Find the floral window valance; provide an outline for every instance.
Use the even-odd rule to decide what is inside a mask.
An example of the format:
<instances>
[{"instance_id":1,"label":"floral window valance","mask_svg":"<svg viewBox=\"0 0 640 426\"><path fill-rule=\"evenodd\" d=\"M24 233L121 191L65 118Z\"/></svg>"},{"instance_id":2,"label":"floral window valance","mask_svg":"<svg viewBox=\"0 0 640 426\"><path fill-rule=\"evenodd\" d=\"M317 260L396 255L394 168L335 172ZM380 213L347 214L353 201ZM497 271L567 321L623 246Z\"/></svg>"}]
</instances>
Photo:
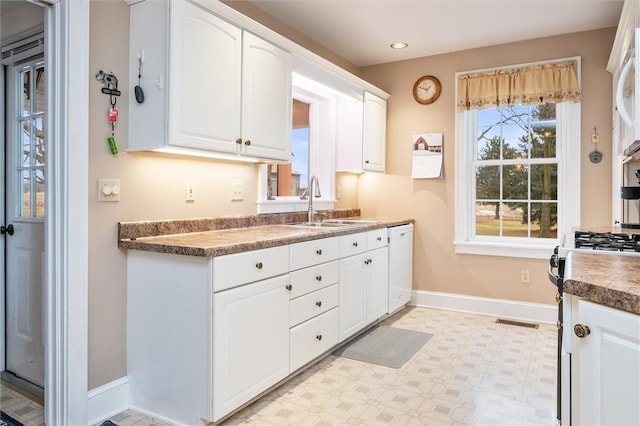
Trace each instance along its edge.
<instances>
[{"instance_id":1,"label":"floral window valance","mask_svg":"<svg viewBox=\"0 0 640 426\"><path fill-rule=\"evenodd\" d=\"M517 105L533 105L551 102L555 103L571 101L576 102L580 101L580 89L578 83L576 68L576 61L561 63L550 63L525 67L472 74L466 74L458 77L458 90L457 109L462 110L479 109Z\"/></svg>"}]
</instances>

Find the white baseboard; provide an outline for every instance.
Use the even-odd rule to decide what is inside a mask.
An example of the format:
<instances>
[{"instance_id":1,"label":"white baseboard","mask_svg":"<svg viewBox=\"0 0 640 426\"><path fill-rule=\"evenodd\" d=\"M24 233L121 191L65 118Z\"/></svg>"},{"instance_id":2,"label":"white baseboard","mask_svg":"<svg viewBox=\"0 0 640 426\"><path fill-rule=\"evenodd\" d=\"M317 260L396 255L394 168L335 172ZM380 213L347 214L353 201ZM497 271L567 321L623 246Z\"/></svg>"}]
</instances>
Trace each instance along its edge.
<instances>
[{"instance_id":1,"label":"white baseboard","mask_svg":"<svg viewBox=\"0 0 640 426\"><path fill-rule=\"evenodd\" d=\"M98 424L119 413L126 411L129 407L129 384L128 379L126 376L94 389L88 392L88 417L90 425Z\"/></svg>"},{"instance_id":2,"label":"white baseboard","mask_svg":"<svg viewBox=\"0 0 640 426\"><path fill-rule=\"evenodd\" d=\"M457 294L437 292L414 290L409 305L413 306L426 307L485 315L512 319L523 320L531 322L555 324L557 320L558 312L558 306L501 299L495 299Z\"/></svg>"}]
</instances>

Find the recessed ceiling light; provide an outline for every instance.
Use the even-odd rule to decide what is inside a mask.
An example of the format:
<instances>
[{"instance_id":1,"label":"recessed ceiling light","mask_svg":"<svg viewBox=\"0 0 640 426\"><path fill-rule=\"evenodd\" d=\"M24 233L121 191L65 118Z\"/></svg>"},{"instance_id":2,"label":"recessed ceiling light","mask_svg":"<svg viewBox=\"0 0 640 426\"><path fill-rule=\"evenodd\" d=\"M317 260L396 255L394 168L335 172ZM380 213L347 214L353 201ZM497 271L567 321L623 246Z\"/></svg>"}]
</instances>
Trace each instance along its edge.
<instances>
[{"instance_id":1,"label":"recessed ceiling light","mask_svg":"<svg viewBox=\"0 0 640 426\"><path fill-rule=\"evenodd\" d=\"M391 48L396 49L403 49L409 46L408 45L408 44L404 42L395 42L390 45Z\"/></svg>"}]
</instances>

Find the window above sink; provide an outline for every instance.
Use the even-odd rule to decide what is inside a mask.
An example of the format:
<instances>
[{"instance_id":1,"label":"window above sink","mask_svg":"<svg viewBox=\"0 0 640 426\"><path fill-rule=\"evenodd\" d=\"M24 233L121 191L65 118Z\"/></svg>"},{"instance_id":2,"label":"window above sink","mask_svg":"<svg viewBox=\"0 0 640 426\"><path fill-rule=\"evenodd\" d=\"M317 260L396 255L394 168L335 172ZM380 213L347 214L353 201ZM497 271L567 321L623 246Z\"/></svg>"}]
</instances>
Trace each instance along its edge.
<instances>
[{"instance_id":1,"label":"window above sink","mask_svg":"<svg viewBox=\"0 0 640 426\"><path fill-rule=\"evenodd\" d=\"M335 201L335 164L336 118L336 100L338 96L345 96L336 91L301 75L293 73L292 156L291 161L285 164L268 164L259 166L258 177L258 213L268 213L302 211L308 209L308 201L300 198L311 176L317 176L322 196L313 201L315 210L326 210L333 209Z\"/></svg>"}]
</instances>

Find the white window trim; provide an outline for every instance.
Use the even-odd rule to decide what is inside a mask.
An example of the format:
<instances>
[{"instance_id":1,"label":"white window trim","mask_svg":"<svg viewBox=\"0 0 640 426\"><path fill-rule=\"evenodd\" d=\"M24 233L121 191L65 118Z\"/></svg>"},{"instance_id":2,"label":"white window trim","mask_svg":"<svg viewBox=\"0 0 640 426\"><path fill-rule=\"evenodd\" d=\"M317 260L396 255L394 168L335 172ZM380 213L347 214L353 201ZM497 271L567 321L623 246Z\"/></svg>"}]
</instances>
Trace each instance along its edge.
<instances>
[{"instance_id":1,"label":"white window trim","mask_svg":"<svg viewBox=\"0 0 640 426\"><path fill-rule=\"evenodd\" d=\"M500 237L474 237L472 208L470 200L474 199L473 170L472 164L475 153L466 147L466 142L476 137L468 120L475 120L475 114L467 114L463 111L456 111L455 206L455 237L454 244L456 253L526 258L548 259L551 252L562 238L562 233L580 224L581 193L580 182L580 124L581 106L580 102L567 102L557 104L557 110L562 118L557 121L556 133L558 137L557 152L558 160L558 238L553 240L545 239L511 238L507 241ZM576 61L578 81L580 81L581 57L571 57L557 60L495 68L493 69L509 69L542 63ZM456 72L456 80L463 74L482 72L487 70Z\"/></svg>"},{"instance_id":2,"label":"white window trim","mask_svg":"<svg viewBox=\"0 0 640 426\"><path fill-rule=\"evenodd\" d=\"M313 199L313 210L330 210L334 208L335 198L335 175L336 95L334 91L320 84L294 73L293 78L293 97L311 105L309 118L310 119L309 177L316 175L319 183L322 197ZM275 196L273 200L267 200L267 165L258 165L258 186L257 209L258 213L270 213L307 211L309 201L301 199L297 196Z\"/></svg>"}]
</instances>

